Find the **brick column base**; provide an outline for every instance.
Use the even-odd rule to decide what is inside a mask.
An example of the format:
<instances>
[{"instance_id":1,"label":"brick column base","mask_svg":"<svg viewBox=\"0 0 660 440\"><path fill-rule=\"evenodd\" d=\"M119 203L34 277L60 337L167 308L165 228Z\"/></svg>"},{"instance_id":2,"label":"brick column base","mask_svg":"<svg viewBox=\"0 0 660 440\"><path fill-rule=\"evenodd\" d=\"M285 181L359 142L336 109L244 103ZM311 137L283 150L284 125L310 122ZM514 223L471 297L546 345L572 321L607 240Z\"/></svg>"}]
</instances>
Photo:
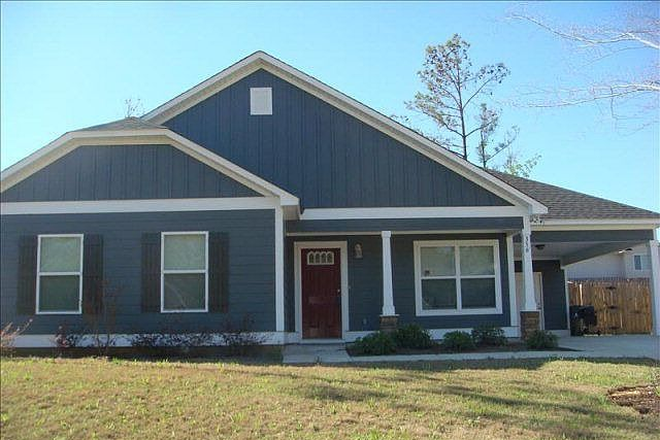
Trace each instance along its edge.
<instances>
[{"instance_id":1,"label":"brick column base","mask_svg":"<svg viewBox=\"0 0 660 440\"><path fill-rule=\"evenodd\" d=\"M398 323L398 315L390 315L386 316L381 314L380 319L380 330L384 332L389 333L393 332L397 329Z\"/></svg>"},{"instance_id":2,"label":"brick column base","mask_svg":"<svg viewBox=\"0 0 660 440\"><path fill-rule=\"evenodd\" d=\"M521 336L523 340L527 338L533 332L540 329L540 311L520 311L521 318L520 323L521 332Z\"/></svg>"}]
</instances>

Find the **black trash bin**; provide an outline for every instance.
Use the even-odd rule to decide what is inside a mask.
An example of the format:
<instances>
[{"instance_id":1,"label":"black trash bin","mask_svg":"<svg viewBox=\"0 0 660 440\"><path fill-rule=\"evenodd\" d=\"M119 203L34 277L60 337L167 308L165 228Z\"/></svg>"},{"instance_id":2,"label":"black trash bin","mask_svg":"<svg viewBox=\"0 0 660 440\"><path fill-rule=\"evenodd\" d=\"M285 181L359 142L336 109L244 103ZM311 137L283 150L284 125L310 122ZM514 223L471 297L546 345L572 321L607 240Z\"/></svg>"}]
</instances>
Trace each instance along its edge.
<instances>
[{"instance_id":1,"label":"black trash bin","mask_svg":"<svg viewBox=\"0 0 660 440\"><path fill-rule=\"evenodd\" d=\"M579 304L574 306L570 306L569 310L570 318L570 330L572 336L581 336L586 334L594 333L589 329L597 326L597 318L594 306L588 305L580 306Z\"/></svg>"}]
</instances>

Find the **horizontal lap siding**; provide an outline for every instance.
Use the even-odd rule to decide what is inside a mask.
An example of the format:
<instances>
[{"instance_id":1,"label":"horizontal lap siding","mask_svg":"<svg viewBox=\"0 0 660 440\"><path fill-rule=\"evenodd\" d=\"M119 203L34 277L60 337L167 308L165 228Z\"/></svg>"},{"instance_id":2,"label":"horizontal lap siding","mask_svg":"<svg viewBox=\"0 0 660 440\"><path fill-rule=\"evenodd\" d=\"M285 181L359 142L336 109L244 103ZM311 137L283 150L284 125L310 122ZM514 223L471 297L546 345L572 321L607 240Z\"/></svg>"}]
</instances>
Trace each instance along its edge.
<instances>
[{"instance_id":1,"label":"horizontal lap siding","mask_svg":"<svg viewBox=\"0 0 660 440\"><path fill-rule=\"evenodd\" d=\"M456 234L452 235L392 235L392 253L394 300L396 311L402 324L415 322L427 328L464 328L486 323L504 327L510 324L506 242L504 235L498 234ZM500 260L502 291L502 315L477 315L422 317L415 316L415 300L413 242L417 240L469 240L498 239L500 248ZM286 298L288 322L292 331L294 327L295 305L295 292L293 258L294 243L305 241L347 241L348 247L349 317L349 331L361 331L378 330L382 305L382 250L381 237L373 235L361 236L351 235L347 236L289 237L286 244L287 262L287 275ZM354 257L355 244L361 244L364 258L358 259Z\"/></svg>"},{"instance_id":2,"label":"horizontal lap siding","mask_svg":"<svg viewBox=\"0 0 660 440\"><path fill-rule=\"evenodd\" d=\"M566 290L564 273L558 260L538 260L532 262L533 272L541 272L542 276L543 298L543 306L545 325L545 330L563 330L568 329L567 317ZM521 261L516 261L515 266L516 272L522 272Z\"/></svg>"},{"instance_id":3,"label":"horizontal lap siding","mask_svg":"<svg viewBox=\"0 0 660 440\"><path fill-rule=\"evenodd\" d=\"M254 321L254 331L275 331L274 256L274 210L240 210L235 211L59 215L1 216L1 279L2 323L12 322L21 323L29 317L16 315L17 269L18 242L20 235L54 233L77 233L102 234L104 243L104 277L112 287L119 289L117 297L117 332L125 333L157 331L167 325L180 325L182 330L203 330L220 331L227 319L240 320L248 313ZM195 313L173 314L141 313L141 238L143 233L169 231L196 231L200 230L227 232L229 242L229 290L228 313ZM27 333L38 334L53 334L62 323L78 324L83 321L81 316L52 316L36 315Z\"/></svg>"},{"instance_id":4,"label":"horizontal lap siding","mask_svg":"<svg viewBox=\"0 0 660 440\"><path fill-rule=\"evenodd\" d=\"M1 194L3 202L103 200L236 197L257 197L259 194L177 149L169 145L130 145L126 146L81 146Z\"/></svg>"},{"instance_id":5,"label":"horizontal lap siding","mask_svg":"<svg viewBox=\"0 0 660 440\"><path fill-rule=\"evenodd\" d=\"M263 70L259 70L164 123L169 128L299 197L304 208L329 207L431 206L501 206L510 204L465 178L368 125L289 83ZM251 116L249 106L249 87L273 87L273 116Z\"/></svg>"}]
</instances>

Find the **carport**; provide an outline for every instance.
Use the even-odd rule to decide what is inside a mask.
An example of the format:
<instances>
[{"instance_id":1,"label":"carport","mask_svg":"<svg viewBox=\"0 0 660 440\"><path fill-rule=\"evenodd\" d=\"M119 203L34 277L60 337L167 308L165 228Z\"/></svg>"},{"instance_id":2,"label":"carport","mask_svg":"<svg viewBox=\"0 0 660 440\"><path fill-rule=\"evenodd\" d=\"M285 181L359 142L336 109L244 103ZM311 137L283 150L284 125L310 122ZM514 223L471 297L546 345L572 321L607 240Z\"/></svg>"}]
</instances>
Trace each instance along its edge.
<instances>
[{"instance_id":1,"label":"carport","mask_svg":"<svg viewBox=\"0 0 660 440\"><path fill-rule=\"evenodd\" d=\"M493 172L499 178L547 206L548 214L533 217L521 232L509 238L514 242L515 275L523 271L525 255L522 237L529 233L529 249L534 277L534 298L521 292L524 288L518 280L510 280L512 285L517 281L516 295L510 295L516 301L515 308L521 312L537 310L541 312L541 327L567 336L569 331L568 304L568 287L564 267L612 252L626 249L644 243L649 249L651 264L650 288L651 292L652 334L660 335L660 263L657 232L660 225L660 214L654 212L591 196L552 185L506 174Z\"/></svg>"}]
</instances>

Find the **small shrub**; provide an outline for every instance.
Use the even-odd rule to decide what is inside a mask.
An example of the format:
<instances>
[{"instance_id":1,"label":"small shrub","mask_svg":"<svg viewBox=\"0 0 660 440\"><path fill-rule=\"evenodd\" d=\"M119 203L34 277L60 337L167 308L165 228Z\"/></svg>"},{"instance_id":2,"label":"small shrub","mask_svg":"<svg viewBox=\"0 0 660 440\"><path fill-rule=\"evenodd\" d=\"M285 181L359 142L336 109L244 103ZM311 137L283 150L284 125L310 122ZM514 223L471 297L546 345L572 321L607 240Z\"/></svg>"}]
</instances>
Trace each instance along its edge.
<instances>
[{"instance_id":1,"label":"small shrub","mask_svg":"<svg viewBox=\"0 0 660 440\"><path fill-rule=\"evenodd\" d=\"M474 328L471 333L473 339L476 345L481 346L500 346L507 345L507 339L502 328L491 325L481 325Z\"/></svg>"},{"instance_id":2,"label":"small shrub","mask_svg":"<svg viewBox=\"0 0 660 440\"><path fill-rule=\"evenodd\" d=\"M360 338L358 338L352 346L356 353L367 355L384 355L394 353L396 350L396 343L393 337L389 334L379 331Z\"/></svg>"},{"instance_id":3,"label":"small shrub","mask_svg":"<svg viewBox=\"0 0 660 440\"><path fill-rule=\"evenodd\" d=\"M419 349L424 349L432 347L434 343L430 335L429 331L416 324L410 324L398 328L392 335L397 345L402 348Z\"/></svg>"},{"instance_id":4,"label":"small shrub","mask_svg":"<svg viewBox=\"0 0 660 440\"><path fill-rule=\"evenodd\" d=\"M32 321L30 318L23 326L16 326L15 328L11 322L5 326L4 325L0 331L0 355L12 355L14 351L15 347L16 338L19 336L28 328Z\"/></svg>"},{"instance_id":5,"label":"small shrub","mask_svg":"<svg viewBox=\"0 0 660 440\"><path fill-rule=\"evenodd\" d=\"M55 341L59 354L62 355L67 351L74 348L80 346L84 335L84 332L79 329L75 329L71 328L68 324L63 324L59 326L57 331L55 335Z\"/></svg>"},{"instance_id":6,"label":"small shrub","mask_svg":"<svg viewBox=\"0 0 660 440\"><path fill-rule=\"evenodd\" d=\"M229 351L229 354L241 356L248 354L251 348L263 344L265 341L264 337L252 331L254 322L249 315L244 315L243 319L237 324L232 323L230 320L226 321L221 333L220 338Z\"/></svg>"},{"instance_id":7,"label":"small shrub","mask_svg":"<svg viewBox=\"0 0 660 440\"><path fill-rule=\"evenodd\" d=\"M447 351L454 352L459 352L472 350L476 348L474 341L469 333L460 331L453 331L445 334L441 343L442 348Z\"/></svg>"},{"instance_id":8,"label":"small shrub","mask_svg":"<svg viewBox=\"0 0 660 440\"><path fill-rule=\"evenodd\" d=\"M530 334L525 341L526 347L533 350L537 350L552 349L557 348L557 336L551 333L541 330L537 330Z\"/></svg>"}]
</instances>

